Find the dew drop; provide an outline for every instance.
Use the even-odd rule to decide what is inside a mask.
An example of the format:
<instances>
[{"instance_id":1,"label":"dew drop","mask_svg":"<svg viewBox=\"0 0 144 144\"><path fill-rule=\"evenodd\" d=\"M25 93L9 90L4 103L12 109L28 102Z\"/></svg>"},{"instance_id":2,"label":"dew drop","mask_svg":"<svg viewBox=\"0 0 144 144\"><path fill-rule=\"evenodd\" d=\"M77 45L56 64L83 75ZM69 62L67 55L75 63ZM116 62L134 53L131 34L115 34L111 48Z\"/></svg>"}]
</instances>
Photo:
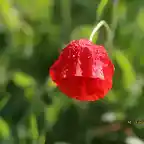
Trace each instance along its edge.
<instances>
[{"instance_id":1,"label":"dew drop","mask_svg":"<svg viewBox=\"0 0 144 144\"><path fill-rule=\"evenodd\" d=\"M66 74L65 75L64 73L63 78L66 78Z\"/></svg>"},{"instance_id":2,"label":"dew drop","mask_svg":"<svg viewBox=\"0 0 144 144\"><path fill-rule=\"evenodd\" d=\"M76 55L73 55L73 59L75 56Z\"/></svg>"}]
</instances>

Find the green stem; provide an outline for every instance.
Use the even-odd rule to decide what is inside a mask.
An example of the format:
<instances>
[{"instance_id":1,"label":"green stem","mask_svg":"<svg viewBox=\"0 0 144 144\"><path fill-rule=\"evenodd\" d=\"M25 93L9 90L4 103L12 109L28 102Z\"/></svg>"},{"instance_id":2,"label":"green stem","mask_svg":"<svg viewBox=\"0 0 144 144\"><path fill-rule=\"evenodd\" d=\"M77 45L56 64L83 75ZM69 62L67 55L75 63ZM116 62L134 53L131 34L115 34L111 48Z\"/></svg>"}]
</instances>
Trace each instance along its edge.
<instances>
[{"instance_id":1,"label":"green stem","mask_svg":"<svg viewBox=\"0 0 144 144\"><path fill-rule=\"evenodd\" d=\"M101 20L96 26L93 30L90 36L89 40L92 41L95 34L102 26L104 26L107 32L107 43L106 44L109 48L109 55L112 56L113 42L113 37L114 37L113 33L110 28L108 24L103 20Z\"/></svg>"},{"instance_id":2,"label":"green stem","mask_svg":"<svg viewBox=\"0 0 144 144\"><path fill-rule=\"evenodd\" d=\"M103 20L99 22L93 30L90 36L89 40L92 41L93 38L96 32L103 26L106 28L108 35L108 39L110 35L111 37L112 33L111 30L108 24Z\"/></svg>"}]
</instances>

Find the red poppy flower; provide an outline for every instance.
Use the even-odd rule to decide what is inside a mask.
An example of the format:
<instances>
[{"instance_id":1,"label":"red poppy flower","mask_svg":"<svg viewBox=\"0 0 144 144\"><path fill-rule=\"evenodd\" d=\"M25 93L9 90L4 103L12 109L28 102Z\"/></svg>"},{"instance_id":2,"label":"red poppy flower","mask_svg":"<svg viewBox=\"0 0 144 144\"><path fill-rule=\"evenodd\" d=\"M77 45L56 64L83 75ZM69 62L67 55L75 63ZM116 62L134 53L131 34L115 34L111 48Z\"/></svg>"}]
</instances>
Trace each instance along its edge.
<instances>
[{"instance_id":1,"label":"red poppy flower","mask_svg":"<svg viewBox=\"0 0 144 144\"><path fill-rule=\"evenodd\" d=\"M81 39L79 40L74 40L69 43L63 50L57 61L54 63L50 69L50 75L52 79L57 85L60 90L69 97L84 101L92 101L97 100L104 97L112 87L112 78L114 71L114 67L111 61L108 56L107 52L103 46L93 44L92 42L86 39Z\"/></svg>"}]
</instances>

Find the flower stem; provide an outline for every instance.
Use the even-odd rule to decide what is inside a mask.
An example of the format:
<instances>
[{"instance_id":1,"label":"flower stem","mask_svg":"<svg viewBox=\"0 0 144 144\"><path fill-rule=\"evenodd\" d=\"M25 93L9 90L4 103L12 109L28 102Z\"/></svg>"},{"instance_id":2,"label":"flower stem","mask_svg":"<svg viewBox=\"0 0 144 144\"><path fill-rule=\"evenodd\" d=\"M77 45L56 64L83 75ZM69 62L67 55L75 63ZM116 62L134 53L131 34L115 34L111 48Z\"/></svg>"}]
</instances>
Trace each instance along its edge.
<instances>
[{"instance_id":1,"label":"flower stem","mask_svg":"<svg viewBox=\"0 0 144 144\"><path fill-rule=\"evenodd\" d=\"M108 40L112 35L112 33L110 28L108 24L103 20L99 22L93 30L90 36L89 40L92 41L93 38L96 32L103 26L106 28L108 35Z\"/></svg>"}]
</instances>

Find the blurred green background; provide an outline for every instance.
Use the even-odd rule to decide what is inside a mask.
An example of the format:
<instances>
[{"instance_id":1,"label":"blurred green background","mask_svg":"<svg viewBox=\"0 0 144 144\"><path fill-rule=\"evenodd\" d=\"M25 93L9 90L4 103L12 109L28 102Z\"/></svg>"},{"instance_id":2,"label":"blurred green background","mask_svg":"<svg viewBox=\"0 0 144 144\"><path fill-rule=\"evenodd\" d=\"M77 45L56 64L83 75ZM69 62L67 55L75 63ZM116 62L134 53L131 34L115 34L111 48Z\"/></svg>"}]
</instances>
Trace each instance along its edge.
<instances>
[{"instance_id":1,"label":"blurred green background","mask_svg":"<svg viewBox=\"0 0 144 144\"><path fill-rule=\"evenodd\" d=\"M143 50L144 42L144 0L0 0L0 144L143 144L144 136L144 54ZM58 57L61 50L70 40L82 38L89 38L90 34L92 30L100 20L105 20L109 25L112 31L111 38L107 41L108 34L105 28L101 28L97 35L94 39L94 43L105 45L115 66L115 71L113 88L104 99L94 102L81 102L68 98L59 91L52 82L48 72L50 67ZM135 122L139 120L139 124Z\"/></svg>"}]
</instances>

